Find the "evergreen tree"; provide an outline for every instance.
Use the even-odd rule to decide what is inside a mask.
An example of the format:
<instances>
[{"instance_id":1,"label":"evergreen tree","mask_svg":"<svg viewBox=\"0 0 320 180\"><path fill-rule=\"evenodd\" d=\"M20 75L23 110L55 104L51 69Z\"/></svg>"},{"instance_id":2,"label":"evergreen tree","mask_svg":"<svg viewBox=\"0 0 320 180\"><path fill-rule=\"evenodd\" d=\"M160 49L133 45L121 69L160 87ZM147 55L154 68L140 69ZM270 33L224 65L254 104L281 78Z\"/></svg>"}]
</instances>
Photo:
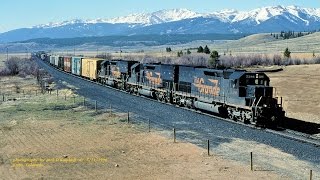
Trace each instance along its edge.
<instances>
[{"instance_id":1,"label":"evergreen tree","mask_svg":"<svg viewBox=\"0 0 320 180\"><path fill-rule=\"evenodd\" d=\"M182 50L180 51L178 51L177 54L178 57L181 57L183 54Z\"/></svg>"},{"instance_id":2,"label":"evergreen tree","mask_svg":"<svg viewBox=\"0 0 320 180\"><path fill-rule=\"evenodd\" d=\"M187 54L191 54L191 52L188 48L187 53Z\"/></svg>"},{"instance_id":3,"label":"evergreen tree","mask_svg":"<svg viewBox=\"0 0 320 180\"><path fill-rule=\"evenodd\" d=\"M215 51L215 50L211 52L209 62L210 67L214 67L217 68L219 62L219 58L220 56L217 51Z\"/></svg>"},{"instance_id":4,"label":"evergreen tree","mask_svg":"<svg viewBox=\"0 0 320 180\"><path fill-rule=\"evenodd\" d=\"M166 52L171 52L172 51L171 47L167 47L166 50Z\"/></svg>"},{"instance_id":5,"label":"evergreen tree","mask_svg":"<svg viewBox=\"0 0 320 180\"><path fill-rule=\"evenodd\" d=\"M291 53L287 47L284 52L284 57L288 59L291 57Z\"/></svg>"},{"instance_id":6,"label":"evergreen tree","mask_svg":"<svg viewBox=\"0 0 320 180\"><path fill-rule=\"evenodd\" d=\"M205 54L210 54L210 50L207 45L206 45L203 51Z\"/></svg>"},{"instance_id":7,"label":"evergreen tree","mask_svg":"<svg viewBox=\"0 0 320 180\"><path fill-rule=\"evenodd\" d=\"M198 50L196 51L199 53L203 53L204 50L202 46L199 46Z\"/></svg>"},{"instance_id":8,"label":"evergreen tree","mask_svg":"<svg viewBox=\"0 0 320 180\"><path fill-rule=\"evenodd\" d=\"M313 55L312 55L314 59L316 57L315 52L314 50L313 52Z\"/></svg>"}]
</instances>

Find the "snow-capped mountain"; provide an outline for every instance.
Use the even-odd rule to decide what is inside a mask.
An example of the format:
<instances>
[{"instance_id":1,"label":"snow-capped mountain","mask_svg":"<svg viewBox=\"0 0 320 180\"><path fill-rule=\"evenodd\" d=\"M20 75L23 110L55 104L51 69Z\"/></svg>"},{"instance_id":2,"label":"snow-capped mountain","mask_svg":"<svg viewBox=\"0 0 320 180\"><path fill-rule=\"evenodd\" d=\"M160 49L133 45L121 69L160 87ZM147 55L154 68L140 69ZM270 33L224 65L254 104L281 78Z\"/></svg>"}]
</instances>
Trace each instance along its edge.
<instances>
[{"instance_id":1,"label":"snow-capped mountain","mask_svg":"<svg viewBox=\"0 0 320 180\"><path fill-rule=\"evenodd\" d=\"M185 9L173 9L169 10L164 10L158 11L151 13L147 13L133 14L128 16L120 17L115 18L107 20L104 22L116 24L119 23L139 24L150 25L159 24L168 22L177 21L185 19L188 19L202 16L202 14L198 13Z\"/></svg>"},{"instance_id":2,"label":"snow-capped mountain","mask_svg":"<svg viewBox=\"0 0 320 180\"><path fill-rule=\"evenodd\" d=\"M195 34L218 33L226 34L231 33L249 33L272 32L276 32L284 30L303 31L315 30L320 28L320 8L305 8L294 6L271 6L254 9L249 11L225 10L209 13L199 13L184 9L179 9L163 10L150 13L139 13L126 16L109 19L104 19L84 20L78 19L56 23L50 23L33 27L14 30L0 34L0 42L18 41L35 38L40 38L44 37L55 38L94 36L121 35L144 34Z\"/></svg>"},{"instance_id":3,"label":"snow-capped mountain","mask_svg":"<svg viewBox=\"0 0 320 180\"><path fill-rule=\"evenodd\" d=\"M281 6L277 6L275 7L266 7L255 9L251 11L245 12L240 12L230 21L233 23L244 21L255 21L256 24L260 24L274 17L280 16L284 17L290 21L294 22L298 20L302 20L303 21L308 25L309 21L315 19L320 20L320 9L310 8L302 8L295 6L291 6L285 7Z\"/></svg>"}]
</instances>

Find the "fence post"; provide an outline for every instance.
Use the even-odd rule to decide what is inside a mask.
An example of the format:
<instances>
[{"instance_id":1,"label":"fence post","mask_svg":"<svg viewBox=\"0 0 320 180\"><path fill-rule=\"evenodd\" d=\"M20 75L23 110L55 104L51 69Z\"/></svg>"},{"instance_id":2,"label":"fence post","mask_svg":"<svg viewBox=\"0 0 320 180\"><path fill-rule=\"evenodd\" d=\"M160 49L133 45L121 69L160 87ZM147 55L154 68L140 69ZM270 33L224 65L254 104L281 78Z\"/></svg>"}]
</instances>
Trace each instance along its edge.
<instances>
[{"instance_id":1,"label":"fence post","mask_svg":"<svg viewBox=\"0 0 320 180\"><path fill-rule=\"evenodd\" d=\"M253 154L254 153L250 152L250 161L251 171L253 171Z\"/></svg>"},{"instance_id":2,"label":"fence post","mask_svg":"<svg viewBox=\"0 0 320 180\"><path fill-rule=\"evenodd\" d=\"M310 180L312 180L312 170L310 170Z\"/></svg>"},{"instance_id":3,"label":"fence post","mask_svg":"<svg viewBox=\"0 0 320 180\"><path fill-rule=\"evenodd\" d=\"M37 89L36 91L36 97L37 95Z\"/></svg>"},{"instance_id":4,"label":"fence post","mask_svg":"<svg viewBox=\"0 0 320 180\"><path fill-rule=\"evenodd\" d=\"M148 119L148 132L150 132L150 119Z\"/></svg>"},{"instance_id":5,"label":"fence post","mask_svg":"<svg viewBox=\"0 0 320 180\"><path fill-rule=\"evenodd\" d=\"M4 103L5 99L5 95L3 93L2 97L3 96L2 98Z\"/></svg>"},{"instance_id":6,"label":"fence post","mask_svg":"<svg viewBox=\"0 0 320 180\"><path fill-rule=\"evenodd\" d=\"M73 102L75 105L75 96L73 96Z\"/></svg>"},{"instance_id":7,"label":"fence post","mask_svg":"<svg viewBox=\"0 0 320 180\"><path fill-rule=\"evenodd\" d=\"M127 123L131 122L130 121L129 112L128 110L127 117Z\"/></svg>"},{"instance_id":8,"label":"fence post","mask_svg":"<svg viewBox=\"0 0 320 180\"><path fill-rule=\"evenodd\" d=\"M208 138L207 143L207 153L209 157L210 155L210 142Z\"/></svg>"},{"instance_id":9,"label":"fence post","mask_svg":"<svg viewBox=\"0 0 320 180\"><path fill-rule=\"evenodd\" d=\"M66 95L65 93L64 99L66 102Z\"/></svg>"},{"instance_id":10,"label":"fence post","mask_svg":"<svg viewBox=\"0 0 320 180\"><path fill-rule=\"evenodd\" d=\"M97 101L95 101L95 111L97 111Z\"/></svg>"},{"instance_id":11,"label":"fence post","mask_svg":"<svg viewBox=\"0 0 320 180\"><path fill-rule=\"evenodd\" d=\"M56 94L57 98L59 93L58 90L58 89L57 89Z\"/></svg>"},{"instance_id":12,"label":"fence post","mask_svg":"<svg viewBox=\"0 0 320 180\"><path fill-rule=\"evenodd\" d=\"M173 132L174 144L176 141L176 130L177 129L173 128Z\"/></svg>"}]
</instances>

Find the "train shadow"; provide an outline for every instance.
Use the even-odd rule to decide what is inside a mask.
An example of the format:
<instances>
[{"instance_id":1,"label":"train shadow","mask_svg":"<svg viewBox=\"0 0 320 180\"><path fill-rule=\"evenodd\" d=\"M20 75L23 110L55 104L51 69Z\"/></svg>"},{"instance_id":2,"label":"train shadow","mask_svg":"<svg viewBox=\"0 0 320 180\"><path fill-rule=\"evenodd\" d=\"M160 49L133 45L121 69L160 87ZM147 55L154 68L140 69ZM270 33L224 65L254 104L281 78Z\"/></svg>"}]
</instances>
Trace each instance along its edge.
<instances>
[{"instance_id":1,"label":"train shadow","mask_svg":"<svg viewBox=\"0 0 320 180\"><path fill-rule=\"evenodd\" d=\"M312 135L320 133L320 124L315 123L311 122L308 122L297 119L286 117L285 117L283 121L282 126L283 128L292 130L308 134Z\"/></svg>"}]
</instances>

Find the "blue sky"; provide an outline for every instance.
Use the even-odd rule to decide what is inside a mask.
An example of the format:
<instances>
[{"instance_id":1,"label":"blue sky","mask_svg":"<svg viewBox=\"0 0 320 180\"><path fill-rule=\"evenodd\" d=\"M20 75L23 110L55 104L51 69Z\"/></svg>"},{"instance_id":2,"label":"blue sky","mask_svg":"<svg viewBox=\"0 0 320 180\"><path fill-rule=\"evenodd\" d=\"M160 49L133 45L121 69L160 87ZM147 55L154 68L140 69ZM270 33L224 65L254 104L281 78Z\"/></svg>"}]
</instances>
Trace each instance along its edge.
<instances>
[{"instance_id":1,"label":"blue sky","mask_svg":"<svg viewBox=\"0 0 320 180\"><path fill-rule=\"evenodd\" d=\"M310 7L319 8L319 0L249 0L111 0L113 1L105 0L1 0L0 3L1 7L0 14L0 33L14 29L52 22L58 22L78 18L85 19L108 18L127 15L132 13L147 12L151 12L164 9L181 8L186 8L198 12L211 12L226 9L249 10L260 7L266 6L285 5L295 5L303 7Z\"/></svg>"}]
</instances>

